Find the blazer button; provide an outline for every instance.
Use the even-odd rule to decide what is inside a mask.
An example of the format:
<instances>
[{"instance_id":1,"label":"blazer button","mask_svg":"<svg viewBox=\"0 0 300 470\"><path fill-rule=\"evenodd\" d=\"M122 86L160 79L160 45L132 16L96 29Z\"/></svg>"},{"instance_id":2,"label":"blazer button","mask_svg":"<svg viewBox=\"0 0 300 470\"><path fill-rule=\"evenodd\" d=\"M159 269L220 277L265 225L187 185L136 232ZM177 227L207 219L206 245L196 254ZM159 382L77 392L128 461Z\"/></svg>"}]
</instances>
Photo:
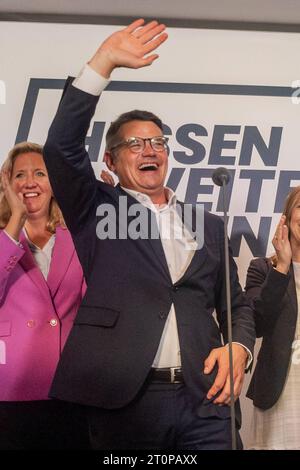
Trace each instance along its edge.
<instances>
[{"instance_id":1,"label":"blazer button","mask_svg":"<svg viewBox=\"0 0 300 470\"><path fill-rule=\"evenodd\" d=\"M176 292L179 290L179 286L173 285L172 289L175 293Z\"/></svg>"},{"instance_id":2,"label":"blazer button","mask_svg":"<svg viewBox=\"0 0 300 470\"><path fill-rule=\"evenodd\" d=\"M27 323L27 327L32 328L35 326L35 321L33 320L28 320Z\"/></svg>"},{"instance_id":3,"label":"blazer button","mask_svg":"<svg viewBox=\"0 0 300 470\"><path fill-rule=\"evenodd\" d=\"M53 327L57 326L57 322L58 323L56 319L51 319L49 322L51 327Z\"/></svg>"}]
</instances>

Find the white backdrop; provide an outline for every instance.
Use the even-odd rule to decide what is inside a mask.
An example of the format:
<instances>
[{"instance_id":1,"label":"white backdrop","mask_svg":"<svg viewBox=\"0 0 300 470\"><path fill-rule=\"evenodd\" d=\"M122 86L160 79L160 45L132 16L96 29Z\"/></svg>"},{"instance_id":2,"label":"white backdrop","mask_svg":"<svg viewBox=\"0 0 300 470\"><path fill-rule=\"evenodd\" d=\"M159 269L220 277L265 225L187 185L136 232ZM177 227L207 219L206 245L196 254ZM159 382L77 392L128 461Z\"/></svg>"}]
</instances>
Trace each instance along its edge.
<instances>
[{"instance_id":1,"label":"white backdrop","mask_svg":"<svg viewBox=\"0 0 300 470\"><path fill-rule=\"evenodd\" d=\"M300 43L300 34L242 31L202 30L169 28L169 39L159 50L160 57L151 67L138 70L118 70L113 74L111 88L103 93L87 140L96 175L103 169L102 156L105 142L102 137L110 123L121 112L135 108L151 110L162 118L170 139L170 157L169 182L176 190L180 198L191 202L204 201L213 212L219 213L219 188L214 188L210 177L214 167L225 166L234 173L229 208L229 229L240 274L241 283L244 287L246 271L250 258L272 252L270 242L281 209L283 197L291 187L300 183L299 99L290 97L292 82L296 86L300 76L298 55ZM17 138L43 143L60 98L63 81L68 75L75 75L105 37L117 28L112 26L27 23L2 22L0 30L1 57L0 62L0 164ZM242 406L244 412L242 433L246 446L251 415L251 402L243 397ZM294 96L300 96L300 91L294 90Z\"/></svg>"}]
</instances>

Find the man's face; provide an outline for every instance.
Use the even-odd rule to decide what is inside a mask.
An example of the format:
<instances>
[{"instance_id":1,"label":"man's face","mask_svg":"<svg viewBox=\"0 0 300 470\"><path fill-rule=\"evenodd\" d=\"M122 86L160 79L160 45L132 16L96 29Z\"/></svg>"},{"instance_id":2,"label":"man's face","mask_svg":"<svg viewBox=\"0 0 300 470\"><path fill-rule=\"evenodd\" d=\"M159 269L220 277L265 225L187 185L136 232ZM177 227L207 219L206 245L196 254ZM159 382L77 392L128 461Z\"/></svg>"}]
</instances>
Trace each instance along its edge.
<instances>
[{"instance_id":1,"label":"man's face","mask_svg":"<svg viewBox=\"0 0 300 470\"><path fill-rule=\"evenodd\" d=\"M110 170L114 172L118 176L121 186L141 192L157 199L158 196L164 194L164 181L166 176L168 165L168 158L167 149L160 151L153 150L149 141L145 141L145 149L137 153L133 152L130 148L125 145L119 147L114 151L113 160L108 152L106 156L106 161ZM150 138L161 136L163 135L161 130L156 124L151 121L141 121L135 120L125 124L119 129L120 143L131 137Z\"/></svg>"}]
</instances>

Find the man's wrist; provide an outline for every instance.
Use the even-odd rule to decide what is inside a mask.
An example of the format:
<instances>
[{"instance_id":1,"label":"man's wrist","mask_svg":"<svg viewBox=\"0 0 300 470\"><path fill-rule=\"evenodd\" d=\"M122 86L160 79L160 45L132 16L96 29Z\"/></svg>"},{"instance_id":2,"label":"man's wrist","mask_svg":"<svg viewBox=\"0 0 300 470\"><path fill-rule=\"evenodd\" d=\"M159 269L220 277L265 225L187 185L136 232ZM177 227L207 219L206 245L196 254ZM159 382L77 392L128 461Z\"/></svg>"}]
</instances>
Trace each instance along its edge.
<instances>
[{"instance_id":1,"label":"man's wrist","mask_svg":"<svg viewBox=\"0 0 300 470\"><path fill-rule=\"evenodd\" d=\"M90 94L94 96L100 96L101 92L105 89L109 82L109 81L98 73L87 63L81 70L77 78L73 81L72 86L80 90Z\"/></svg>"},{"instance_id":2,"label":"man's wrist","mask_svg":"<svg viewBox=\"0 0 300 470\"><path fill-rule=\"evenodd\" d=\"M115 67L114 63L111 60L108 51L103 51L99 50L92 58L88 63L89 66L97 73L101 76L106 79L109 79L111 74Z\"/></svg>"},{"instance_id":3,"label":"man's wrist","mask_svg":"<svg viewBox=\"0 0 300 470\"><path fill-rule=\"evenodd\" d=\"M244 350L245 354L245 369L247 370L250 366L253 360L253 356L250 350L244 345L238 342L234 342L231 344L235 345L239 345Z\"/></svg>"},{"instance_id":4,"label":"man's wrist","mask_svg":"<svg viewBox=\"0 0 300 470\"><path fill-rule=\"evenodd\" d=\"M274 265L274 269L279 272L283 274L288 274L289 270L289 265L278 263L275 267Z\"/></svg>"}]
</instances>

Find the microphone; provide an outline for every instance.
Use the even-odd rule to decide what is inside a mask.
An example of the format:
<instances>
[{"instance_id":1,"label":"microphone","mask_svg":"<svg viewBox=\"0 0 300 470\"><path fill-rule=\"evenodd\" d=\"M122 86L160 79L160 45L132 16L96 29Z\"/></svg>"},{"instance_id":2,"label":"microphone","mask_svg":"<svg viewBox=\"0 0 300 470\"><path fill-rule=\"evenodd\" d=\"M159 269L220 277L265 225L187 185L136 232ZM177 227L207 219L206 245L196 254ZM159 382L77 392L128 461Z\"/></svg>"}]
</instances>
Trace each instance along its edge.
<instances>
[{"instance_id":1,"label":"microphone","mask_svg":"<svg viewBox=\"0 0 300 470\"><path fill-rule=\"evenodd\" d=\"M230 399L231 423L232 450L237 450L236 435L235 413L234 390L233 364L232 345L232 325L231 302L230 270L229 257L228 231L227 229L228 221L226 195L226 186L230 180L230 173L225 167L219 167L213 172L212 179L214 183L222 188L223 196L224 231L224 244L225 272L226 294L227 317L228 335L229 362L230 384Z\"/></svg>"},{"instance_id":2,"label":"microphone","mask_svg":"<svg viewBox=\"0 0 300 470\"><path fill-rule=\"evenodd\" d=\"M219 186L223 186L224 184L224 182L226 186L229 183L230 179L230 175L229 171L225 168L223 167L219 167L213 172L212 179L215 184Z\"/></svg>"}]
</instances>

